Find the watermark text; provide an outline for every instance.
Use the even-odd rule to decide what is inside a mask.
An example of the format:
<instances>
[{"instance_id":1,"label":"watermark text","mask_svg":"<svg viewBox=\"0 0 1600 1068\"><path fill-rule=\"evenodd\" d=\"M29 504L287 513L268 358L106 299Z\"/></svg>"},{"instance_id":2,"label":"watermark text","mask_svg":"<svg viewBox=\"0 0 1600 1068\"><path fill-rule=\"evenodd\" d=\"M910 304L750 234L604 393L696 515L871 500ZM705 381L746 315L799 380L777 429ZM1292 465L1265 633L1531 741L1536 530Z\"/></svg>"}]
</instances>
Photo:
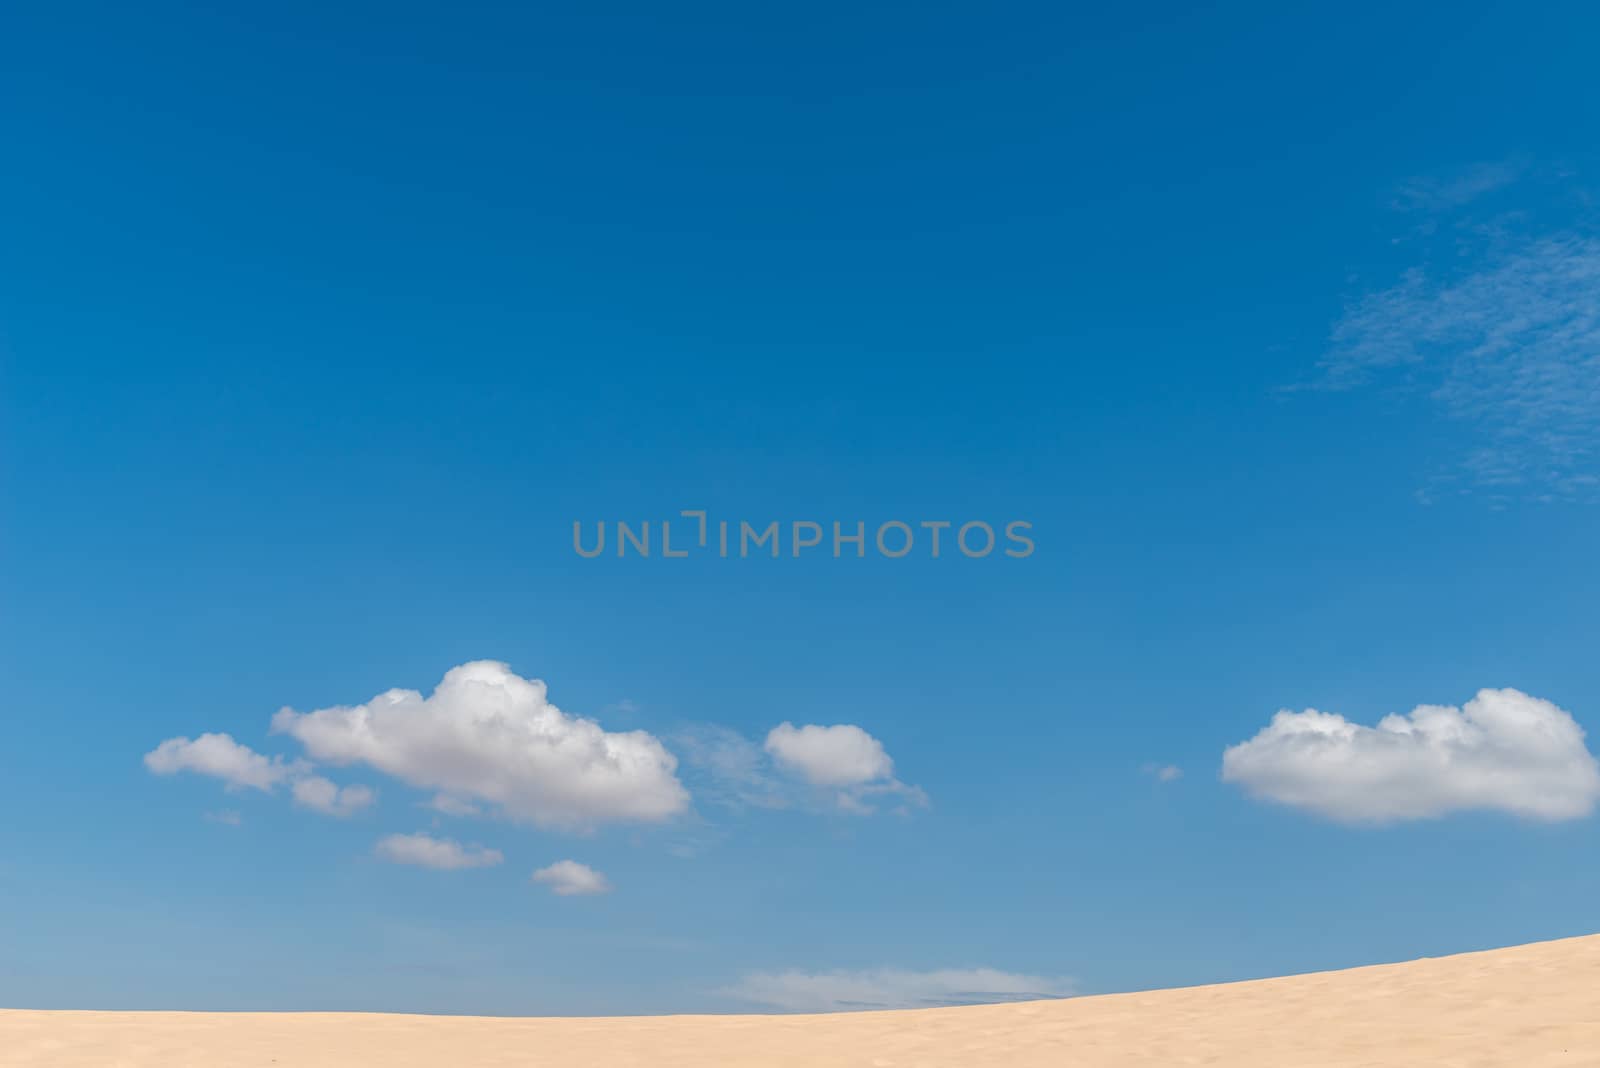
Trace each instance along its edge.
<instances>
[{"instance_id":1,"label":"watermark text","mask_svg":"<svg viewBox=\"0 0 1600 1068\"><path fill-rule=\"evenodd\" d=\"M1016 519L995 525L982 520L959 522L948 520L888 521L870 525L864 520L820 522L811 520L749 522L745 520L712 519L704 509L686 509L675 519L631 521L572 521L572 550L582 558L607 556L675 559L698 555L726 558L827 556L865 558L871 556L895 559L916 555L934 558L943 556L1027 558L1035 552L1031 522Z\"/></svg>"}]
</instances>

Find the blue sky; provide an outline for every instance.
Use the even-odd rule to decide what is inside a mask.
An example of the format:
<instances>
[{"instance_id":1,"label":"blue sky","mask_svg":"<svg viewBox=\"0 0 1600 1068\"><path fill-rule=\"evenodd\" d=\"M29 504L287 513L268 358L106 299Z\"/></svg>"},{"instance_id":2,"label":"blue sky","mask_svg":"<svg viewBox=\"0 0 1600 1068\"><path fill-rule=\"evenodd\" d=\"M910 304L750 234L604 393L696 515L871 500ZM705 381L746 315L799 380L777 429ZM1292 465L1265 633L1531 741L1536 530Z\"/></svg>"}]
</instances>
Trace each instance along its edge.
<instances>
[{"instance_id":1,"label":"blue sky","mask_svg":"<svg viewBox=\"0 0 1600 1068\"><path fill-rule=\"evenodd\" d=\"M1600 872L1591 732L1600 726L1595 646L1600 280L1592 13L1577 5L1365 5L1320 15L1269 5L1075 12L1057 6L589 7L582 11L402 6L21 5L5 15L0 320L0 806L0 1004L34 1006L596 1013L857 1007L1187 984L1350 965L1592 932ZM984 556L578 557L571 525L680 519L685 508L737 523L1030 522L1033 554Z\"/></svg>"}]
</instances>

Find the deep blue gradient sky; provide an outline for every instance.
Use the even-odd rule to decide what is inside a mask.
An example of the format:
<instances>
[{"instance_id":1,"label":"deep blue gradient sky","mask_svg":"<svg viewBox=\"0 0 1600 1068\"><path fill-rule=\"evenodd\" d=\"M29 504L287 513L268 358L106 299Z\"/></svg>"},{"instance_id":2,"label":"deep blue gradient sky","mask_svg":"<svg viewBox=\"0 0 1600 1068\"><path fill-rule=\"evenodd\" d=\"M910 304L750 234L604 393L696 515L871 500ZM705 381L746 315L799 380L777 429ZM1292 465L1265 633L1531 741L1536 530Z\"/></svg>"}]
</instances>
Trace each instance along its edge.
<instances>
[{"instance_id":1,"label":"deep blue gradient sky","mask_svg":"<svg viewBox=\"0 0 1600 1068\"><path fill-rule=\"evenodd\" d=\"M0 1004L54 1007L292 1008L541 1013L727 1010L750 973L990 967L1097 991L1213 981L1427 955L1597 930L1600 831L1593 817L1542 823L1491 810L1365 827L1258 800L1218 778L1222 753L1286 708L1334 711L1357 723L1516 686L1600 731L1595 502L1587 489L1591 350L1516 334L1548 389L1428 315L1516 323L1540 264L1577 272L1559 321L1585 316L1600 96L1592 65L1599 20L1582 5L1359 5L1320 15L1271 4L1074 11L1056 5L608 6L66 4L14 5L0 20L0 813ZM274 711L360 703L393 686L429 692L449 667L481 658L546 681L559 707L666 743L711 723L759 740L778 722L861 725L930 802L904 816L724 804L686 768L692 810L667 823L567 834L492 817L439 823L422 792L359 767L329 774L379 789L376 806L343 821L196 775L153 776L141 758L164 739L221 730L262 753L299 754L268 726ZM1030 558L577 559L571 522L665 519L688 507L738 521L1029 520L1038 549ZM380 862L376 839L421 830L502 850L499 867L441 872ZM560 898L527 881L530 871L567 856L605 872L611 894ZM1426 343L1397 373L1348 336L1366 330ZM1486 383L1488 408L1458 399L1461 382Z\"/></svg>"}]
</instances>

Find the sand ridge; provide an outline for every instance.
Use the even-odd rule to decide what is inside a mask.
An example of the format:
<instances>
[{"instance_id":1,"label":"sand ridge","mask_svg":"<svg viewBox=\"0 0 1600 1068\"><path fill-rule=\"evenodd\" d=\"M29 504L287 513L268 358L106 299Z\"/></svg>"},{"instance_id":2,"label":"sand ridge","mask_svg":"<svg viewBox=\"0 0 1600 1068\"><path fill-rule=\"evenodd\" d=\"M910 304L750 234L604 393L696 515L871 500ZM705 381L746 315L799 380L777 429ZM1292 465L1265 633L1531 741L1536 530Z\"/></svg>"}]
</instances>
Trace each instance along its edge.
<instances>
[{"instance_id":1,"label":"sand ridge","mask_svg":"<svg viewBox=\"0 0 1600 1068\"><path fill-rule=\"evenodd\" d=\"M0 1010L0 1065L57 1068L432 1068L644 1068L800 1068L937 1068L1000 1065L1010 1068L1144 1068L1210 1065L1238 1068L1600 1067L1600 935L1404 963L1211 986L1013 1004L820 1015L751 1015L579 1018L448 1017L353 1013L207 1013Z\"/></svg>"}]
</instances>

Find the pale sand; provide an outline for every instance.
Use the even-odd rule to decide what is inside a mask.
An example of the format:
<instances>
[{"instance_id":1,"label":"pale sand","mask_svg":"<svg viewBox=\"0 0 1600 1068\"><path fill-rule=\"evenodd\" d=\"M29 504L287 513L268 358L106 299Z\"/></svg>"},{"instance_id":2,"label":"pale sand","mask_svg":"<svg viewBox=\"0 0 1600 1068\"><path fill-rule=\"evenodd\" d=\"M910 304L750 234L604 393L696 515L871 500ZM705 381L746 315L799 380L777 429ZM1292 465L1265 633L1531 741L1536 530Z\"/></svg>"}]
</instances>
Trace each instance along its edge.
<instances>
[{"instance_id":1,"label":"pale sand","mask_svg":"<svg viewBox=\"0 0 1600 1068\"><path fill-rule=\"evenodd\" d=\"M524 1068L618 1068L622 1066L820 1066L1062 1068L1210 1065L1250 1068L1489 1066L1600 1066L1600 935L1443 958L1235 984L1005 1005L803 1016L710 1016L583 1018L440 1017L378 1014L0 1011L0 1065L63 1068L238 1068L273 1065L289 1068L380 1068L514 1066Z\"/></svg>"}]
</instances>

